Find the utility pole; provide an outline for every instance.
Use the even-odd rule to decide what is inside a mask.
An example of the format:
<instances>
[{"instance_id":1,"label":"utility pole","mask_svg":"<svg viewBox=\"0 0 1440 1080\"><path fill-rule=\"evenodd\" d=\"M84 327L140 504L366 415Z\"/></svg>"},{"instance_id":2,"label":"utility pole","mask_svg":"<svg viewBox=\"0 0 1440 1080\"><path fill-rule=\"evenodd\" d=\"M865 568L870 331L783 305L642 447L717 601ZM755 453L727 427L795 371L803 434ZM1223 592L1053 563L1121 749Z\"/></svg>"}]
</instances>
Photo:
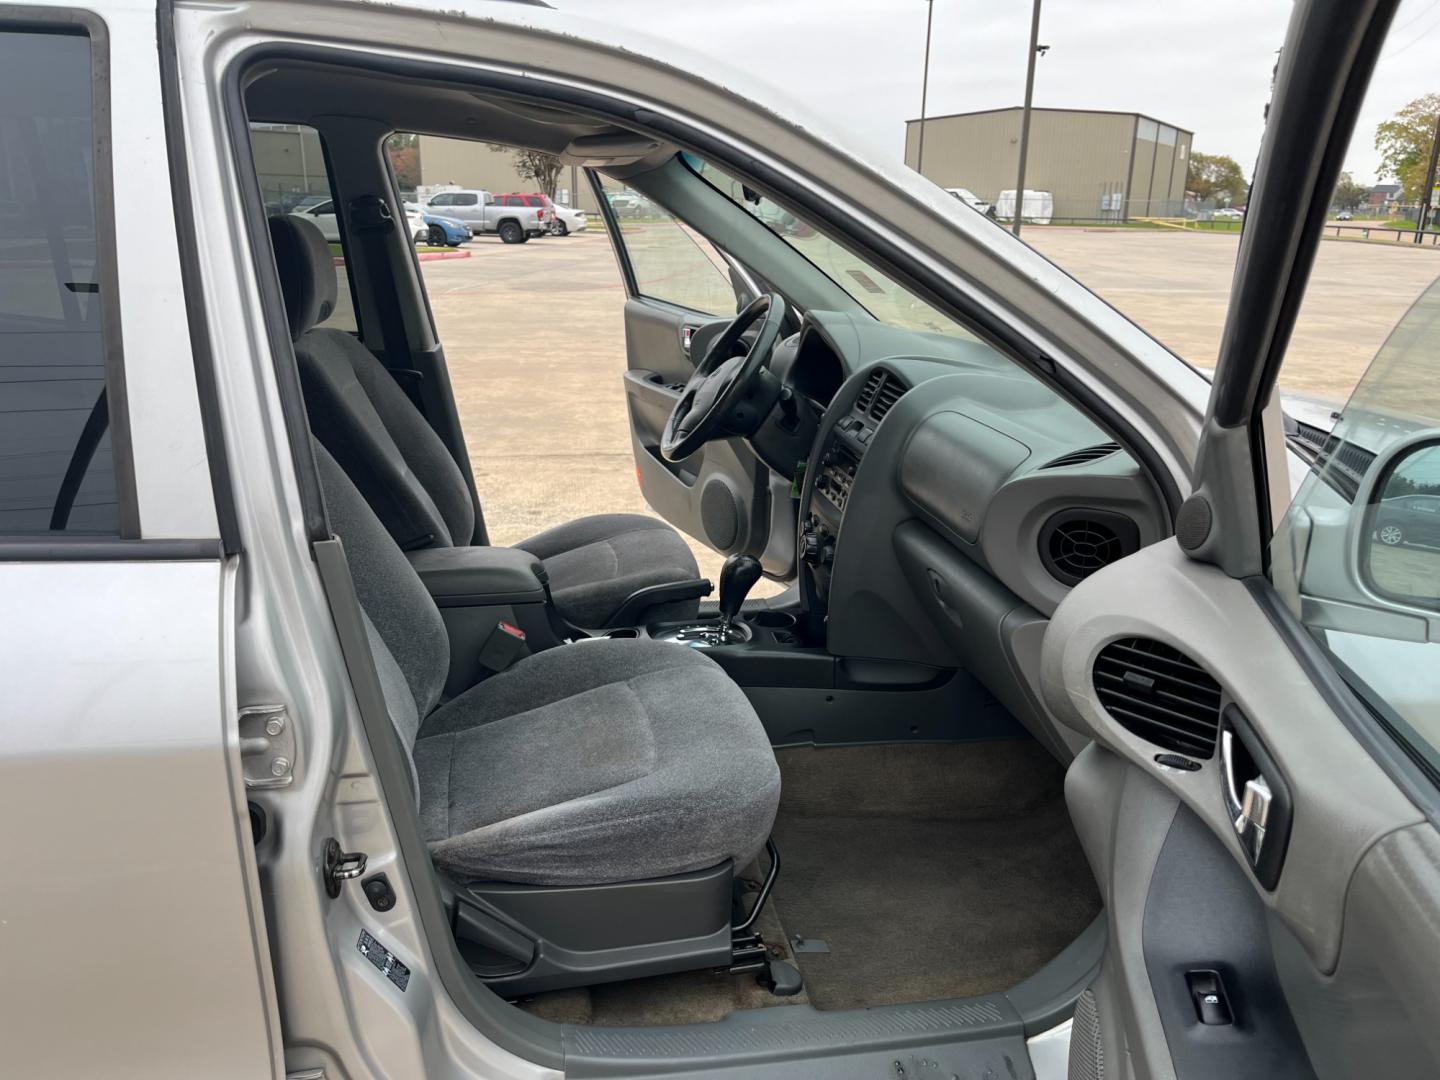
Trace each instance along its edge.
<instances>
[{"instance_id":1,"label":"utility pole","mask_svg":"<svg viewBox=\"0 0 1440 1080\"><path fill-rule=\"evenodd\" d=\"M1413 243L1423 243L1424 233L1428 223L1432 218L1433 207L1432 202L1437 170L1437 157L1440 157L1440 114L1437 119L1426 177L1422 190L1420 206L1417 212L1417 228Z\"/></svg>"},{"instance_id":2,"label":"utility pole","mask_svg":"<svg viewBox=\"0 0 1440 1080\"><path fill-rule=\"evenodd\" d=\"M928 9L923 71L922 76L922 94L919 126L916 171L923 175L923 156L926 120L928 85L928 71L930 55L934 0L927 0Z\"/></svg>"},{"instance_id":3,"label":"utility pole","mask_svg":"<svg viewBox=\"0 0 1440 1080\"><path fill-rule=\"evenodd\" d=\"M1041 0L1034 0L1029 47L1025 95L1020 139L1018 175L1012 231L1015 236L1020 236L1025 190L1025 181L1035 68L1040 48L1038 42L1041 8Z\"/></svg>"}]
</instances>

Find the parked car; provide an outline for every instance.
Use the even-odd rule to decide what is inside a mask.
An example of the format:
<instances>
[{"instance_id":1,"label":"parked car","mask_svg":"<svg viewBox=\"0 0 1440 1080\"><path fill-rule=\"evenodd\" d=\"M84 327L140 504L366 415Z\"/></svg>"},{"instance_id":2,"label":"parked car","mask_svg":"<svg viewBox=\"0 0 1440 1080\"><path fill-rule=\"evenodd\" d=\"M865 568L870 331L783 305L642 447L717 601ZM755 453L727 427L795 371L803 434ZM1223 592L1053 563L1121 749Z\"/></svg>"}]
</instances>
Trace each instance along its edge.
<instances>
[{"instance_id":1,"label":"parked car","mask_svg":"<svg viewBox=\"0 0 1440 1080\"><path fill-rule=\"evenodd\" d=\"M537 208L539 219L544 226L546 233L555 232L554 224L555 220L554 204L550 198L542 193L503 193L495 196L496 201L503 207L528 207Z\"/></svg>"},{"instance_id":2,"label":"parked car","mask_svg":"<svg viewBox=\"0 0 1440 1080\"><path fill-rule=\"evenodd\" d=\"M554 213L552 229L557 235L564 236L585 230L588 224L586 211L555 203L551 205Z\"/></svg>"},{"instance_id":3,"label":"parked car","mask_svg":"<svg viewBox=\"0 0 1440 1080\"><path fill-rule=\"evenodd\" d=\"M1353 212L1347 209L1338 212L1335 216L1335 220L1340 221L1351 221L1353 218Z\"/></svg>"},{"instance_id":4,"label":"parked car","mask_svg":"<svg viewBox=\"0 0 1440 1080\"><path fill-rule=\"evenodd\" d=\"M492 193L478 189L452 189L432 195L427 201L426 208L443 215L461 220L471 228L474 234L497 234L503 242L509 244L523 243L534 237L543 236L548 228L545 207L513 203L502 205Z\"/></svg>"},{"instance_id":5,"label":"parked car","mask_svg":"<svg viewBox=\"0 0 1440 1080\"><path fill-rule=\"evenodd\" d=\"M0 6L0 147L4 198L0 319L0 1062L11 1077L427 1078L736 1077L1328 1080L1440 1077L1440 748L1435 579L1422 552L1376 549L1402 572L1381 597L1361 569L1382 479L1430 484L1440 470L1440 279L1411 307L1306 465L1286 443L1275 400L1328 208L1395 4L1293 0L1255 174L1256 216L1236 242L1233 292L1190 318L1224 318L1211 376L1200 373L1070 274L893 160L872 160L786 95L746 86L742 65L560 10L513 4L29 0ZM614 366L614 402L576 395L541 330L570 323L551 278L469 284L483 365L447 345L406 246L340 234L363 257L338 270L314 215L267 213L246 120L316 128L349 198L392 199L396 179L378 139L392 129L548 148L648 197L645 226L609 235L620 272L605 298L625 341L574 327L587 367ZM613 417L652 514L593 506L594 427ZM506 547L542 495L581 488L587 513ZM523 441L487 430L501 381L528 389ZM757 228L752 208L770 199L815 235ZM716 589L700 574L691 543L726 555ZM789 589L746 604L762 574ZM708 172L758 193L742 206Z\"/></svg>"},{"instance_id":6,"label":"parked car","mask_svg":"<svg viewBox=\"0 0 1440 1080\"><path fill-rule=\"evenodd\" d=\"M308 221L318 227L326 240L337 245L341 240L341 235L333 200L329 198L324 198L300 209L291 211L291 215ZM418 211L411 209L410 204L405 204L405 213L407 232L413 242L420 242L429 238L431 230Z\"/></svg>"},{"instance_id":7,"label":"parked car","mask_svg":"<svg viewBox=\"0 0 1440 1080\"><path fill-rule=\"evenodd\" d=\"M1229 207L1216 208L1212 213L1212 217L1217 220L1237 220L1243 218L1242 212L1237 209Z\"/></svg>"},{"instance_id":8,"label":"parked car","mask_svg":"<svg viewBox=\"0 0 1440 1080\"><path fill-rule=\"evenodd\" d=\"M979 213L993 220L997 218L995 207L990 203L980 198L967 188L944 188L947 192Z\"/></svg>"},{"instance_id":9,"label":"parked car","mask_svg":"<svg viewBox=\"0 0 1440 1080\"><path fill-rule=\"evenodd\" d=\"M1380 501L1374 524L1375 537L1386 546L1417 545L1440 547L1440 495L1418 493L1401 495Z\"/></svg>"},{"instance_id":10,"label":"parked car","mask_svg":"<svg viewBox=\"0 0 1440 1080\"><path fill-rule=\"evenodd\" d=\"M428 229L426 241L433 246L444 246L457 247L472 238L472 231L469 225L459 219L435 213L417 204L406 203L407 213L417 214Z\"/></svg>"}]
</instances>

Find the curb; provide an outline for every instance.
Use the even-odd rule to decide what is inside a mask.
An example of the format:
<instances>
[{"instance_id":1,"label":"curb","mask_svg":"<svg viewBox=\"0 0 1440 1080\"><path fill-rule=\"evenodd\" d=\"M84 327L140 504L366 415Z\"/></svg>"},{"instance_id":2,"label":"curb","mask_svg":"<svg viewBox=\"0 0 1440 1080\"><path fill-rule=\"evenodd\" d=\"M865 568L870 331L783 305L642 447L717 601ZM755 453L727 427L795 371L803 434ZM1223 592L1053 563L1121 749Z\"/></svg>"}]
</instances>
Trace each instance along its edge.
<instances>
[{"instance_id":1,"label":"curb","mask_svg":"<svg viewBox=\"0 0 1440 1080\"><path fill-rule=\"evenodd\" d=\"M454 250L452 251L417 253L416 257L420 261L436 261L468 258L472 257L472 250Z\"/></svg>"}]
</instances>

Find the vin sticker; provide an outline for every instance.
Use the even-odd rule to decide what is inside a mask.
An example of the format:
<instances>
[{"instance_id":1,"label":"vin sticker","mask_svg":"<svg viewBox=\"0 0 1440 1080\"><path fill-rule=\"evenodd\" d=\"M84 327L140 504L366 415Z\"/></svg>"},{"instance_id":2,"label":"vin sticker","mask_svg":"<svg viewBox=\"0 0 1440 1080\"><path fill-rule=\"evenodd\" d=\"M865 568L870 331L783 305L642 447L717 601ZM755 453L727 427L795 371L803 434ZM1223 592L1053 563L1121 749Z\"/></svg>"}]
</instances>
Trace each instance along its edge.
<instances>
[{"instance_id":1,"label":"vin sticker","mask_svg":"<svg viewBox=\"0 0 1440 1080\"><path fill-rule=\"evenodd\" d=\"M362 930L357 945L360 952L387 978L403 992L407 989L411 973L409 968L399 960L374 937L368 931Z\"/></svg>"}]
</instances>

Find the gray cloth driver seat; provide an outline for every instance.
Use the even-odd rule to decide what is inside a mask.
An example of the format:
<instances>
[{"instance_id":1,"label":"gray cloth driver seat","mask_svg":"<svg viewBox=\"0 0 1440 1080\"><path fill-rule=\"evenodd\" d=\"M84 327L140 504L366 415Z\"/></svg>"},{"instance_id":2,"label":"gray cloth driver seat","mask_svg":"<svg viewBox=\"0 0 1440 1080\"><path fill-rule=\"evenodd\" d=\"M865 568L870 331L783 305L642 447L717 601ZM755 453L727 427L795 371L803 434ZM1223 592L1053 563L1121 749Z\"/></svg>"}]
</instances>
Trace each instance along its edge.
<instances>
[{"instance_id":1,"label":"gray cloth driver seat","mask_svg":"<svg viewBox=\"0 0 1440 1080\"><path fill-rule=\"evenodd\" d=\"M317 443L314 450L331 527L344 545L389 714L409 759L420 825L436 866L460 882L498 881L546 886L598 885L667 877L722 865L744 866L762 849L774 823L781 777L766 732L744 694L717 664L693 649L654 641L597 639L541 651L440 705L449 662L449 641L439 610L403 554L336 461Z\"/></svg>"},{"instance_id":2,"label":"gray cloth driver seat","mask_svg":"<svg viewBox=\"0 0 1440 1080\"><path fill-rule=\"evenodd\" d=\"M383 364L350 333L318 326L333 312L338 281L329 245L314 224L288 215L270 218L272 241L312 432L336 459L402 549L470 545L476 532L476 513L468 482L447 448ZM555 606L574 626L597 628L608 626L632 593L655 586L696 581L700 577L694 554L676 531L664 523L638 513L584 516L513 545L540 558L546 569ZM692 618L698 609L698 599L660 605L649 618Z\"/></svg>"}]
</instances>

